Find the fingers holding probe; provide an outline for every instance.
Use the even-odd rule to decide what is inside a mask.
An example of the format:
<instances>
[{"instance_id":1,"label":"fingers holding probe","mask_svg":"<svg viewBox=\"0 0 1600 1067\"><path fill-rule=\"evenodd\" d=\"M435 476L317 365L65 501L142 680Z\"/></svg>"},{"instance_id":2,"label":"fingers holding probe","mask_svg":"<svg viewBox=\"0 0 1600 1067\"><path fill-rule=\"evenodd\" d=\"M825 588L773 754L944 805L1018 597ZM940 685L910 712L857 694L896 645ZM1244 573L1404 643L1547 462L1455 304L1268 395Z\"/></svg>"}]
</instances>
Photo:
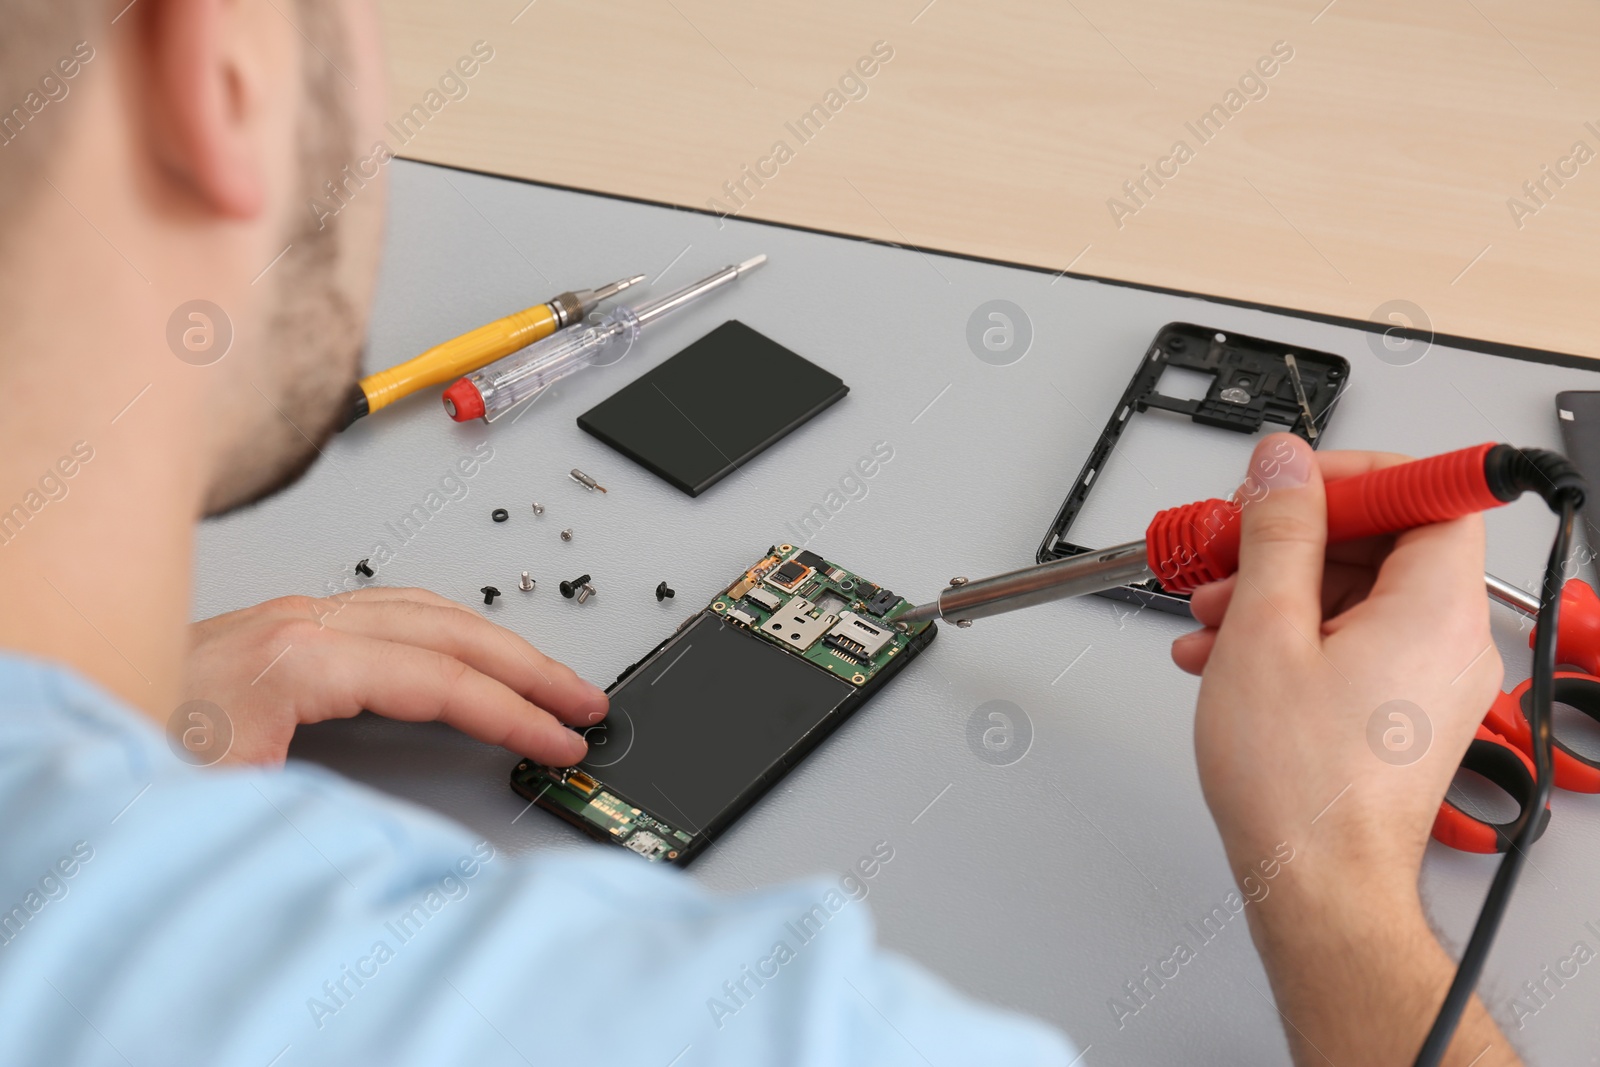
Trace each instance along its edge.
<instances>
[{"instance_id":1,"label":"fingers holding probe","mask_svg":"<svg viewBox=\"0 0 1600 1067\"><path fill-rule=\"evenodd\" d=\"M1319 612L1314 614L1320 623L1315 632L1325 636L1338 618L1367 598L1383 562L1394 545L1394 537L1378 537L1326 546L1322 562ZM1288 434L1263 439L1252 458L1249 474L1237 493L1247 512L1271 493L1268 478L1277 474L1297 446L1310 456L1326 484L1408 461L1409 457L1392 453L1347 451L1314 453ZM1197 589L1191 599L1191 612L1202 628L1175 639L1171 650L1174 663L1188 673L1201 674L1209 660L1220 627L1240 583L1238 574ZM1313 614L1308 611L1302 625L1309 625ZM1246 526L1245 538L1249 539L1251 526Z\"/></svg>"}]
</instances>

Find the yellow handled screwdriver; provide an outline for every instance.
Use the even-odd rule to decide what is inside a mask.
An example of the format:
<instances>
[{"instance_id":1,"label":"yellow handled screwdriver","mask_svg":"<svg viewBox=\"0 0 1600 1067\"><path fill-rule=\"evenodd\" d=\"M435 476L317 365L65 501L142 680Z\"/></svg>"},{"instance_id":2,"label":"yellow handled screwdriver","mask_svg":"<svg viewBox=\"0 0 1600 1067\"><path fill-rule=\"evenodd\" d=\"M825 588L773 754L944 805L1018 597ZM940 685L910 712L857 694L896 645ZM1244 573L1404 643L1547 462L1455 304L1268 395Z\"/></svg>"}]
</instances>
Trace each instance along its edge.
<instances>
[{"instance_id":1,"label":"yellow handled screwdriver","mask_svg":"<svg viewBox=\"0 0 1600 1067\"><path fill-rule=\"evenodd\" d=\"M349 408L341 430L361 418L419 390L453 380L481 368L573 324L580 322L600 303L645 280L642 274L610 283L599 288L565 292L547 302L517 312L435 346L411 360L364 378L352 389Z\"/></svg>"}]
</instances>

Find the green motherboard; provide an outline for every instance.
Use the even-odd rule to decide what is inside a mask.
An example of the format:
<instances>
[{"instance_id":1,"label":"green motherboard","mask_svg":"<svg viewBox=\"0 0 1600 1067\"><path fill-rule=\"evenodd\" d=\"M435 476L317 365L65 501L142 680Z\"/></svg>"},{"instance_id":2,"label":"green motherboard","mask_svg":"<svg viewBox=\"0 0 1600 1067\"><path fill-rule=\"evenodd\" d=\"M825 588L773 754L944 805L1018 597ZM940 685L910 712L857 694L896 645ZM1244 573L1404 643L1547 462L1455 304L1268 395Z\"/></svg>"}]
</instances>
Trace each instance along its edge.
<instances>
[{"instance_id":1,"label":"green motherboard","mask_svg":"<svg viewBox=\"0 0 1600 1067\"><path fill-rule=\"evenodd\" d=\"M775 545L710 602L706 611L730 626L741 629L851 686L861 687L895 663L897 657L908 658L933 635L925 633L933 623L909 625L895 621L910 606L905 599L800 547ZM513 770L512 783L517 792L597 837L615 842L655 862L678 862L704 845L692 828L662 810L645 810L603 780L605 771L598 767L553 768L524 760ZM624 674L624 678L650 660L650 656Z\"/></svg>"},{"instance_id":2,"label":"green motherboard","mask_svg":"<svg viewBox=\"0 0 1600 1067\"><path fill-rule=\"evenodd\" d=\"M712 603L711 610L856 685L864 684L926 628L927 623L901 630L893 618L909 606L903 598L829 562L814 553L788 545L777 546Z\"/></svg>"}]
</instances>

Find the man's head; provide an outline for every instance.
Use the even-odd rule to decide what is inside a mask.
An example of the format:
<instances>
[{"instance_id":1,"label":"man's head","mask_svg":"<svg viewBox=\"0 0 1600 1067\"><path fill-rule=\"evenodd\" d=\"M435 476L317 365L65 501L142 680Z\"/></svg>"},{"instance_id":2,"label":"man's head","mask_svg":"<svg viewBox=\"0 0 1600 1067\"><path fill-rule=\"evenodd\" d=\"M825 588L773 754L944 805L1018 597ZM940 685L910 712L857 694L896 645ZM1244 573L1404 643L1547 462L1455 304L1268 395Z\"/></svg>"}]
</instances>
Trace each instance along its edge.
<instances>
[{"instance_id":1,"label":"man's head","mask_svg":"<svg viewBox=\"0 0 1600 1067\"><path fill-rule=\"evenodd\" d=\"M345 26L340 5L320 0L302 0L291 7L305 39L300 52L298 86L283 87L290 94L298 93L297 184L282 233L289 269L268 271L267 313L259 341L261 381L256 382L278 411L255 407L257 436L247 433L231 439L205 507L212 514L244 504L291 484L312 463L348 405L350 387L357 377L377 249L376 221L383 196L381 174L362 187L341 184L347 169L364 155L356 135L357 111L343 70L350 65L349 27ZM311 201L325 199L324 185L331 182L350 197L367 196L366 211L340 212L343 221L311 209ZM369 75L370 92L382 95Z\"/></svg>"},{"instance_id":2,"label":"man's head","mask_svg":"<svg viewBox=\"0 0 1600 1067\"><path fill-rule=\"evenodd\" d=\"M0 374L26 394L46 370L84 385L145 383L163 418L181 420L191 451L175 465L191 477L199 510L216 513L271 493L302 473L333 429L355 376L375 270L383 199L382 174L353 182L346 168L371 157L385 97L371 0L0 0L6 31L0 38L0 274L17 284L0 288L0 313L13 322L39 317L41 297L64 295L91 278L106 282L70 293L75 304L53 314L94 313L97 296L121 312L119 339L106 351L48 351L49 328L28 330L0 351ZM41 286L28 267L67 245L76 249L65 275ZM313 208L313 201L343 205L336 215ZM65 390L65 412L81 392Z\"/></svg>"}]
</instances>

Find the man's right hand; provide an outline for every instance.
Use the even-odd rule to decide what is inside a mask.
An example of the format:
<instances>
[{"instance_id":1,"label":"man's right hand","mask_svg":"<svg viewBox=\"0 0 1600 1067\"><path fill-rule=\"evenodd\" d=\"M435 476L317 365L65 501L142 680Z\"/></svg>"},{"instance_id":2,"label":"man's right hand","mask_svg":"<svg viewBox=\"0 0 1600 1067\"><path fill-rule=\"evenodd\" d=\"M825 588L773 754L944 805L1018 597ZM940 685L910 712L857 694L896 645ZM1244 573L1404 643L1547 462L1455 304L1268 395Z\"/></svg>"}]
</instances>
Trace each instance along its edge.
<instances>
[{"instance_id":1,"label":"man's right hand","mask_svg":"<svg viewBox=\"0 0 1600 1067\"><path fill-rule=\"evenodd\" d=\"M1323 482L1402 462L1405 457L1370 453L1317 454L1286 433L1266 438L1251 459L1237 575L1195 591L1192 611L1204 628L1174 641L1173 660L1202 679L1194 729L1201 784L1237 877L1267 891L1246 908L1298 1063L1411 1063L1456 968L1429 930L1416 883L1437 808L1502 680L1502 664L1491 637L1483 580L1484 528L1477 515L1384 538L1328 547ZM1464 1019L1447 1062L1488 1067L1519 1062L1476 1000Z\"/></svg>"}]
</instances>

